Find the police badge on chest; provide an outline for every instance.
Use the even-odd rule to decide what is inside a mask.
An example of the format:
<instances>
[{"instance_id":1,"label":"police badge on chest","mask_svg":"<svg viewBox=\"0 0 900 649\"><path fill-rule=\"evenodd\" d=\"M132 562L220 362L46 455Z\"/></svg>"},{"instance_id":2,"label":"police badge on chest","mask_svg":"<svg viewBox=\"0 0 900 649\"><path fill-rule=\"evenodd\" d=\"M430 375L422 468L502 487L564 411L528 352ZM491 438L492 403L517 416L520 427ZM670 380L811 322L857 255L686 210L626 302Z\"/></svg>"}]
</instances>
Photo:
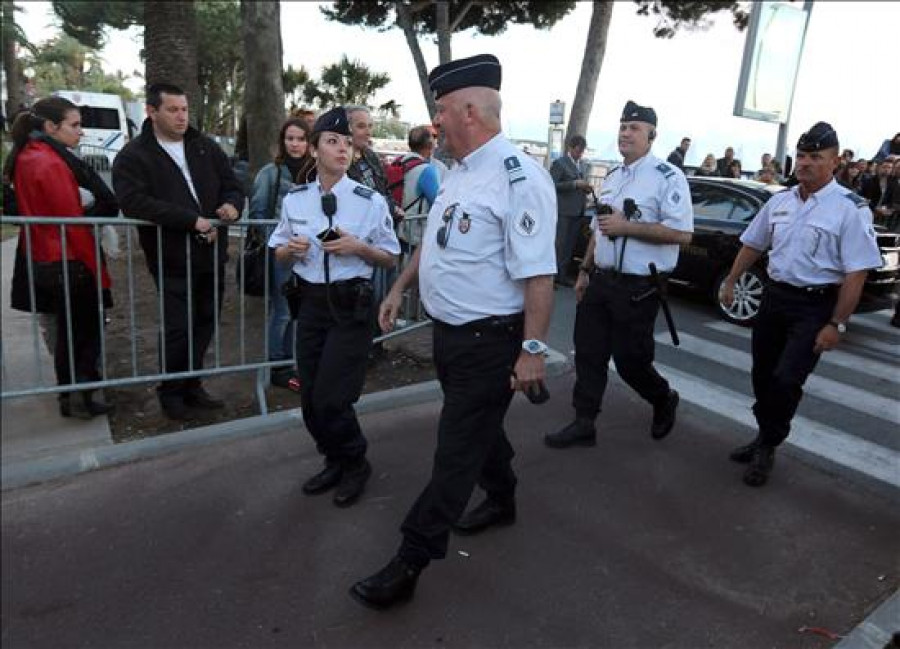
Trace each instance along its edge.
<instances>
[{"instance_id":1,"label":"police badge on chest","mask_svg":"<svg viewBox=\"0 0 900 649\"><path fill-rule=\"evenodd\" d=\"M460 220L458 225L458 229L461 234L466 234L470 230L471 224L471 219L469 215L464 212Z\"/></svg>"}]
</instances>

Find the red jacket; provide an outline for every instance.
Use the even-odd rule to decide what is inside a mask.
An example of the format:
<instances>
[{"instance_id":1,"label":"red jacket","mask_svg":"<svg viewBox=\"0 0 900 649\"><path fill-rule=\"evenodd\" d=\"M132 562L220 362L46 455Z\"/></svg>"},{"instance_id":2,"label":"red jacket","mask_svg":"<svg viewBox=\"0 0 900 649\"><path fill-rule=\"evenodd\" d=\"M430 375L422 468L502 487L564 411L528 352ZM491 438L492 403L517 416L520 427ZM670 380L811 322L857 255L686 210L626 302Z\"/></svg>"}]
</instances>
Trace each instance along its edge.
<instances>
[{"instance_id":1,"label":"red jacket","mask_svg":"<svg viewBox=\"0 0 900 649\"><path fill-rule=\"evenodd\" d=\"M65 162L48 144L37 141L30 141L15 159L14 183L19 213L24 216L63 217L81 218L84 214L75 177ZM65 226L67 259L81 261L97 276L98 263L92 226ZM61 225L32 225L30 231L32 260L36 262L62 261ZM102 270L102 286L108 289L112 284L105 266ZM19 233L19 245L24 251L26 242L24 226Z\"/></svg>"}]
</instances>

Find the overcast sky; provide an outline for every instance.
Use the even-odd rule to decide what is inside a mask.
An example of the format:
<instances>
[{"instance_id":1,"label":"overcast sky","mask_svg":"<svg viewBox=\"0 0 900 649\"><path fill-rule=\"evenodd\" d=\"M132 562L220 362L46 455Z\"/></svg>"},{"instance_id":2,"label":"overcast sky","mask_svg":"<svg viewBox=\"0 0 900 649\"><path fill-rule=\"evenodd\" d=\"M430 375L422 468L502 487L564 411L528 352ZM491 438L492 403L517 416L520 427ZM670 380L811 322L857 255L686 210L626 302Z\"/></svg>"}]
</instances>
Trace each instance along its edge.
<instances>
[{"instance_id":1,"label":"overcast sky","mask_svg":"<svg viewBox=\"0 0 900 649\"><path fill-rule=\"evenodd\" d=\"M671 41L652 37L655 18L636 16L633 2L616 2L587 136L590 148L600 157L616 158L615 131L622 106L629 99L654 107L660 117L655 152L664 158L685 134L694 140L686 162L697 165L708 151L720 158L726 146L733 146L747 169L757 169L761 153L775 150L778 126L732 115L745 37L733 27L729 14L719 14L710 30L680 33ZM801 133L819 119L832 123L843 145L871 158L882 141L900 130L900 85L898 81L896 25L900 24L900 2L822 2L813 5L795 96L788 138L789 151ZM514 25L498 37L478 36L470 31L453 37L454 58L487 52L495 54L503 65L503 126L510 137L546 140L549 103L559 98L570 107L578 79L592 4L579 1L577 8L548 32ZM405 39L397 29L381 32L327 22L313 2L282 2L284 64L303 65L316 77L322 66L338 61L342 54L361 59L374 71L388 73L393 81L376 97L376 104L392 98L402 105L401 118L414 123L427 122L428 115ZM112 33L103 55L110 68L119 68L128 74L143 67L139 59L139 31ZM56 35L48 2L18 3L26 9L21 21L30 40L40 42ZM427 66L437 65L437 45L422 41Z\"/></svg>"}]
</instances>

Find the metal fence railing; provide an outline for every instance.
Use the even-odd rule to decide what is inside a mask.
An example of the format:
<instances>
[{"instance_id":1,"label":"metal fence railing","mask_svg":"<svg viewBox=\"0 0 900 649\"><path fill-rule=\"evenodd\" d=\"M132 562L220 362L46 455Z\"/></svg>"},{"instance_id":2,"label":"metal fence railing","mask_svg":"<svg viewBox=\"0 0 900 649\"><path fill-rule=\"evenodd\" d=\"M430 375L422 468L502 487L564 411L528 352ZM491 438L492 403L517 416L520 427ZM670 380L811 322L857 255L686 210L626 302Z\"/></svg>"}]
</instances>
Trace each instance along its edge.
<instances>
[{"instance_id":1,"label":"metal fence railing","mask_svg":"<svg viewBox=\"0 0 900 649\"><path fill-rule=\"evenodd\" d=\"M161 292L166 280L162 241L163 228L150 222L128 218L63 217L1 217L0 222L20 227L30 308L27 336L17 331L17 349L10 355L5 334L0 340L0 400L34 395L126 386L163 380L213 376L235 372L256 372L255 390L261 414L268 413L265 391L271 369L291 366L295 360L268 361L269 294L280 287L271 286L266 272L265 297L247 297L237 285L235 271L245 274L243 251L248 227L273 226L278 220L242 220L229 224L228 263L221 266L218 246L213 246L214 320L213 336L202 368L194 366L192 349L188 349L189 370L169 373L165 366L165 307ZM59 317L64 317L71 382L61 385L41 367L41 340L48 344L48 331L56 324L53 317L37 311L35 276L36 262L31 258L32 239L48 226L59 228L63 259L67 257L67 231L73 228L92 228L95 260L105 256L113 272L111 289L117 313L125 313L125 325L110 333L103 305L103 287L99 276L93 278L100 335L97 369L100 380L76 383L74 369L73 304L67 264L62 264L62 309ZM375 341L386 340L429 324L414 289L406 293L397 329ZM145 264L144 252L137 244L136 225L156 229L160 291L154 284ZM421 240L425 216L407 218L399 227L400 238L416 243ZM188 280L191 274L191 233L184 233ZM221 318L222 304L232 305L227 319ZM151 345L157 353L150 364L146 351ZM267 247L265 257L266 267L275 261ZM118 241L114 247L100 245L104 238ZM188 309L188 331L192 331L192 309ZM191 281L187 281L189 305L191 301ZM22 348L22 339L26 339L30 354ZM401 263L406 265L411 255L405 254ZM234 343L223 346L223 337Z\"/></svg>"}]
</instances>

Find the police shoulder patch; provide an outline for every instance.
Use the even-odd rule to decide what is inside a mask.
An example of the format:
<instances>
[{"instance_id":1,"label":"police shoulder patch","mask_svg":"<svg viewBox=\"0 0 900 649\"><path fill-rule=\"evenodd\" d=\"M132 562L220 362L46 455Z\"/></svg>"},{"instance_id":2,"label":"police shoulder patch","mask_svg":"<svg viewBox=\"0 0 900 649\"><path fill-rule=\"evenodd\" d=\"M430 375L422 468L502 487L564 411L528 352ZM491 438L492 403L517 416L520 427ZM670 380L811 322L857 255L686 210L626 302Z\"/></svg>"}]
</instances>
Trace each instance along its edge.
<instances>
[{"instance_id":1,"label":"police shoulder patch","mask_svg":"<svg viewBox=\"0 0 900 649\"><path fill-rule=\"evenodd\" d=\"M674 170L666 163L660 163L655 167L657 171L663 174L665 178L669 178L675 174Z\"/></svg>"},{"instance_id":2,"label":"police shoulder patch","mask_svg":"<svg viewBox=\"0 0 900 649\"><path fill-rule=\"evenodd\" d=\"M375 192L371 189L362 185L358 185L354 188L353 193L362 197L366 199L370 199Z\"/></svg>"},{"instance_id":3,"label":"police shoulder patch","mask_svg":"<svg viewBox=\"0 0 900 649\"><path fill-rule=\"evenodd\" d=\"M540 228L539 221L529 211L525 210L515 219L514 227L517 233L523 236L530 237L536 235Z\"/></svg>"},{"instance_id":4,"label":"police shoulder patch","mask_svg":"<svg viewBox=\"0 0 900 649\"><path fill-rule=\"evenodd\" d=\"M308 184L303 184L292 187L288 192L289 194L292 193L300 192L308 190L309 186Z\"/></svg>"},{"instance_id":5,"label":"police shoulder patch","mask_svg":"<svg viewBox=\"0 0 900 649\"><path fill-rule=\"evenodd\" d=\"M512 184L527 179L523 168L517 156L511 156L504 159L504 166L509 176L509 183Z\"/></svg>"},{"instance_id":6,"label":"police shoulder patch","mask_svg":"<svg viewBox=\"0 0 900 649\"><path fill-rule=\"evenodd\" d=\"M846 198L855 204L857 208L860 208L868 206L869 202L868 200L851 191L844 194L845 199Z\"/></svg>"}]
</instances>

